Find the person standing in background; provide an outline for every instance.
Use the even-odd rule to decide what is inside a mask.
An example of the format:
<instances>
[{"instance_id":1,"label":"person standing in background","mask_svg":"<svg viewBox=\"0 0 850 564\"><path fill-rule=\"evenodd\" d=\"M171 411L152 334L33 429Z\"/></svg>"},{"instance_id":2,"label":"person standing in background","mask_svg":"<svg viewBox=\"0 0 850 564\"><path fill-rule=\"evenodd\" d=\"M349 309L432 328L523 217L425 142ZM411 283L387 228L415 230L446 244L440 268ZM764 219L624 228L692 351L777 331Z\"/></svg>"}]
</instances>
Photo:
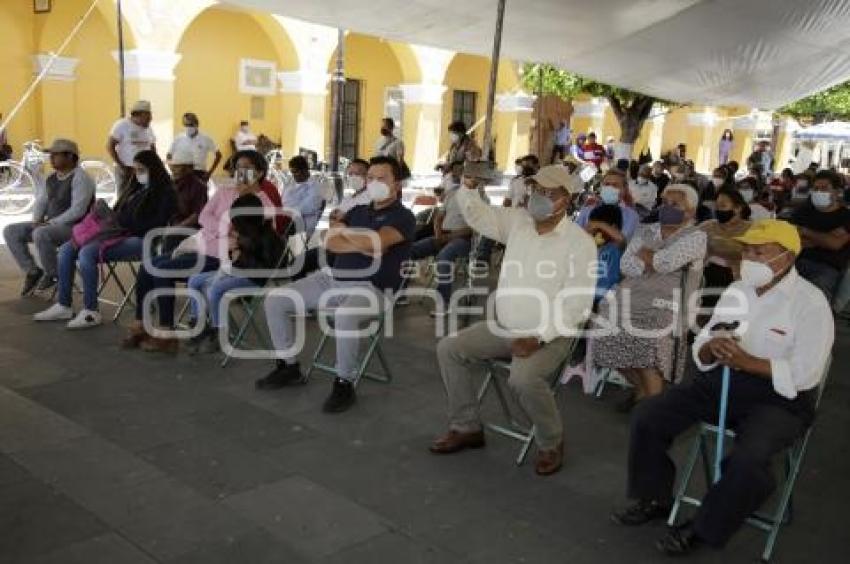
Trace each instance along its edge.
<instances>
[{"instance_id":1,"label":"person standing in background","mask_svg":"<svg viewBox=\"0 0 850 564\"><path fill-rule=\"evenodd\" d=\"M719 164L724 165L728 163L733 144L733 134L731 129L725 129L719 143Z\"/></svg>"},{"instance_id":2,"label":"person standing in background","mask_svg":"<svg viewBox=\"0 0 850 564\"><path fill-rule=\"evenodd\" d=\"M196 176L205 182L212 176L221 161L222 155L213 139L198 129L199 121L196 114L187 111L183 116L182 120L185 131L176 136L167 155L169 162L178 151L187 151L191 153L194 160L193 169ZM209 153L214 153L214 159L211 167L207 168Z\"/></svg>"},{"instance_id":3,"label":"person standing in background","mask_svg":"<svg viewBox=\"0 0 850 564\"><path fill-rule=\"evenodd\" d=\"M551 159L551 163L555 163L559 160L563 160L567 154L570 143L571 132L567 120L562 119L559 126L554 133L554 141Z\"/></svg>"},{"instance_id":4,"label":"person standing in background","mask_svg":"<svg viewBox=\"0 0 850 564\"><path fill-rule=\"evenodd\" d=\"M257 138L255 134L251 130L249 122L246 120L240 121L240 126L233 138L234 145L237 152L248 150L256 150Z\"/></svg>"},{"instance_id":5,"label":"person standing in background","mask_svg":"<svg viewBox=\"0 0 850 564\"><path fill-rule=\"evenodd\" d=\"M119 197L123 194L124 190L133 182L135 175L133 164L136 154L144 150L151 150L156 151L155 143L156 139L151 127L152 115L151 102L144 100L139 100L131 108L130 117L119 119L112 127L107 144L107 151L115 163L115 183Z\"/></svg>"}]
</instances>

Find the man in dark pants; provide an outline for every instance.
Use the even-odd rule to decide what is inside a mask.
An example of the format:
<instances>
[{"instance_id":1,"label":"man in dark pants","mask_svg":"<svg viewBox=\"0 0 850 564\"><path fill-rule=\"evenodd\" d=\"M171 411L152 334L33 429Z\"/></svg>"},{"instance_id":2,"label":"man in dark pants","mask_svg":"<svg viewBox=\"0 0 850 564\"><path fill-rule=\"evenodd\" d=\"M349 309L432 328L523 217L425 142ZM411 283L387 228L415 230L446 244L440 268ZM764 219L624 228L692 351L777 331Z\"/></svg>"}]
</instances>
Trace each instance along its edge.
<instances>
[{"instance_id":1,"label":"man in dark pants","mask_svg":"<svg viewBox=\"0 0 850 564\"><path fill-rule=\"evenodd\" d=\"M693 521L672 529L656 546L667 555L685 555L703 544L722 548L749 515L761 506L777 486L770 467L771 458L798 439L812 422L816 395L824 366L834 339L834 328L828 302L816 287L797 274L793 263L801 248L799 235L793 225L777 220L761 220L737 240L744 244L740 281L732 284L722 295L713 316L693 344L694 361L701 372L691 383L676 387L639 405L633 418L628 466L628 494L638 502L612 515L614 522L632 527L668 517L676 469L667 452L674 439L698 421L716 423L721 391L721 365L729 366L731 371L727 425L737 433L732 453L724 459L720 481L710 487Z\"/></svg>"}]
</instances>

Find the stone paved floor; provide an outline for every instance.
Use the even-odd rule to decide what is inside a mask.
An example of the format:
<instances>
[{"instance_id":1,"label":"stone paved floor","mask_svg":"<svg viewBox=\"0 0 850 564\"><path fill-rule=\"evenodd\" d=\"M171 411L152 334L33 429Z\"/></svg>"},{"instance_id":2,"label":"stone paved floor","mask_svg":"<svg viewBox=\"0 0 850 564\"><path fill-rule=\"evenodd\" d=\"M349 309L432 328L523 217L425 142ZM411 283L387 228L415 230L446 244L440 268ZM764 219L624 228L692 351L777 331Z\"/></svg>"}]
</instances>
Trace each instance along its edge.
<instances>
[{"instance_id":1,"label":"stone paved floor","mask_svg":"<svg viewBox=\"0 0 850 564\"><path fill-rule=\"evenodd\" d=\"M391 385L363 383L358 405L347 414L328 416L318 408L330 385L323 375L301 388L272 393L255 393L251 382L268 367L262 361L239 361L222 370L213 358L168 357L118 351L120 327L111 324L83 333L68 332L60 325L35 326L29 315L45 306L41 299L17 300L18 282L4 249L0 248L0 531L0 561L4 564L296 563L523 563L660 562L652 545L663 529L621 530L608 523L608 511L622 502L627 419L612 410L618 392L593 401L572 385L559 391L567 432L567 459L564 471L548 479L536 478L530 465L514 466L515 443L493 436L486 449L443 459L427 454L426 444L443 426L443 393L435 368L433 325L422 306L408 306L399 316L397 336L385 344L397 380ZM847 562L848 547L844 511L850 495L850 389L842 377L848 364L847 329L841 326L831 381L795 500L795 522L780 535L776 562ZM761 534L745 529L723 553L706 551L692 562L752 562L760 552Z\"/></svg>"}]
</instances>

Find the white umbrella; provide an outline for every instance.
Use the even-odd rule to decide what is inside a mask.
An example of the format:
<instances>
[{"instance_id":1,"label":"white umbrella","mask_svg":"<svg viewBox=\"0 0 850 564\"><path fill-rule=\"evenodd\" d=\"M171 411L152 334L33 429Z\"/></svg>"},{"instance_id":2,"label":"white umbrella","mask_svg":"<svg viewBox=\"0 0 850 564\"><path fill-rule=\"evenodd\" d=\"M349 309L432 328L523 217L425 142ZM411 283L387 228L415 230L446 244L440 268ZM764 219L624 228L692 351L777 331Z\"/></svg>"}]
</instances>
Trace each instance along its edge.
<instances>
[{"instance_id":1,"label":"white umbrella","mask_svg":"<svg viewBox=\"0 0 850 564\"><path fill-rule=\"evenodd\" d=\"M798 131L794 135L797 140L825 141L850 141L850 123L846 122L828 122L809 127Z\"/></svg>"}]
</instances>

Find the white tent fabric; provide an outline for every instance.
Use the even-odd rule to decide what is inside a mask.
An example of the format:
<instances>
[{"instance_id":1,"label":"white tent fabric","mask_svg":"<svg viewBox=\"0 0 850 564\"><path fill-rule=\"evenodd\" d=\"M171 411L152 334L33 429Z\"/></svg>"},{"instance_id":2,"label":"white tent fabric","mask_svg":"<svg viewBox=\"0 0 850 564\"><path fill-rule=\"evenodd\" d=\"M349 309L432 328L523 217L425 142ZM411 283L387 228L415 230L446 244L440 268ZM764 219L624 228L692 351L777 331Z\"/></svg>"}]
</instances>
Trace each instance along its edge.
<instances>
[{"instance_id":1,"label":"white tent fabric","mask_svg":"<svg viewBox=\"0 0 850 564\"><path fill-rule=\"evenodd\" d=\"M850 123L846 122L827 122L821 124L815 125L798 131L794 133L795 138L802 140L821 141L846 141L850 142Z\"/></svg>"},{"instance_id":2,"label":"white tent fabric","mask_svg":"<svg viewBox=\"0 0 850 564\"><path fill-rule=\"evenodd\" d=\"M717 105L738 105L771 109L850 79L850 0L564 0L507 0L502 56L520 61L547 62L597 80L677 102ZM225 0L234 4L390 39L489 56L496 15L496 0L282 0Z\"/></svg>"}]
</instances>

